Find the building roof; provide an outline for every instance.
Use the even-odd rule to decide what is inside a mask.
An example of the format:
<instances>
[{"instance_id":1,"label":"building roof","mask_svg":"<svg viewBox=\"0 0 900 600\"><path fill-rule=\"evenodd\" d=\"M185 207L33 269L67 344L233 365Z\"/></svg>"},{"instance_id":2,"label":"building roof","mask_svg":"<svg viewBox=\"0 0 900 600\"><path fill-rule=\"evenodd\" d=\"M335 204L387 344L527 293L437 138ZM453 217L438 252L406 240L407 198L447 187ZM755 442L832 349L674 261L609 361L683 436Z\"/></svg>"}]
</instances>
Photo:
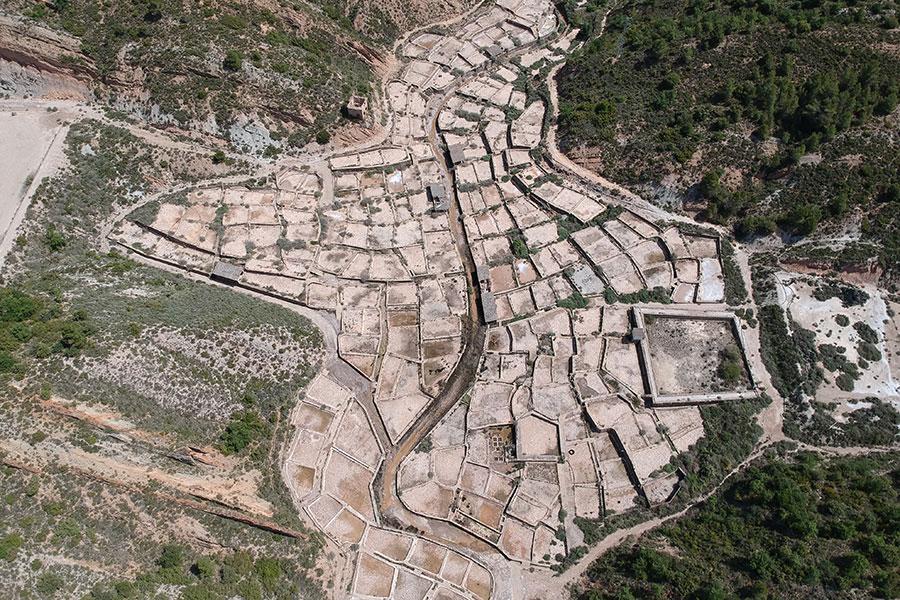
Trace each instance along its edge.
<instances>
[{"instance_id":1,"label":"building roof","mask_svg":"<svg viewBox=\"0 0 900 600\"><path fill-rule=\"evenodd\" d=\"M456 144L449 146L448 151L449 151L450 159L453 164L459 164L465 160L465 150L463 146L459 144Z\"/></svg>"},{"instance_id":2,"label":"building roof","mask_svg":"<svg viewBox=\"0 0 900 600\"><path fill-rule=\"evenodd\" d=\"M482 289L480 296L482 310L484 317L486 323L492 323L498 321L496 302L494 296L491 292Z\"/></svg>"},{"instance_id":3,"label":"building roof","mask_svg":"<svg viewBox=\"0 0 900 600\"><path fill-rule=\"evenodd\" d=\"M237 282L242 274L244 269L243 265L236 264L223 261L217 261L214 266L210 276L213 278L223 280L230 282Z\"/></svg>"},{"instance_id":4,"label":"building roof","mask_svg":"<svg viewBox=\"0 0 900 600\"><path fill-rule=\"evenodd\" d=\"M432 203L433 211L444 212L448 211L450 206L445 187L439 183L432 183L427 186L428 195Z\"/></svg>"},{"instance_id":5,"label":"building roof","mask_svg":"<svg viewBox=\"0 0 900 600\"><path fill-rule=\"evenodd\" d=\"M367 98L363 96L353 95L349 99L347 105L352 108L365 108L367 105Z\"/></svg>"},{"instance_id":6,"label":"building roof","mask_svg":"<svg viewBox=\"0 0 900 600\"><path fill-rule=\"evenodd\" d=\"M631 339L634 341L640 341L644 339L645 335L645 329L641 327L634 327L631 331Z\"/></svg>"},{"instance_id":7,"label":"building roof","mask_svg":"<svg viewBox=\"0 0 900 600\"><path fill-rule=\"evenodd\" d=\"M489 267L484 264L476 264L476 272L477 278L479 282L488 282L490 278Z\"/></svg>"},{"instance_id":8,"label":"building roof","mask_svg":"<svg viewBox=\"0 0 900 600\"><path fill-rule=\"evenodd\" d=\"M604 285L602 281L596 274L591 267L585 264L581 264L577 268L573 269L570 275L570 279L578 291L583 295L593 295L602 293L604 290Z\"/></svg>"}]
</instances>

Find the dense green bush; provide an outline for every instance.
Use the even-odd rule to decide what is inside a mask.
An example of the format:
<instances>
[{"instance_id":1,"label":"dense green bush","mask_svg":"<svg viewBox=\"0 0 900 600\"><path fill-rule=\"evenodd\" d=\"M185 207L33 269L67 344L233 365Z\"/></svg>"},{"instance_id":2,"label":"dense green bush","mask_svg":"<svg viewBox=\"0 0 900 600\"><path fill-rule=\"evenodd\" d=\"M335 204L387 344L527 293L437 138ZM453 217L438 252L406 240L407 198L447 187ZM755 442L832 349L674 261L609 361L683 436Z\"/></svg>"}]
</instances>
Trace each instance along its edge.
<instances>
[{"instance_id":1,"label":"dense green bush","mask_svg":"<svg viewBox=\"0 0 900 600\"><path fill-rule=\"evenodd\" d=\"M836 298L840 299L842 306L846 308L865 304L869 299L869 294L863 290L856 287L836 282L829 282L818 285L813 291L813 297L820 302L824 302L831 298Z\"/></svg>"},{"instance_id":2,"label":"dense green bush","mask_svg":"<svg viewBox=\"0 0 900 600\"><path fill-rule=\"evenodd\" d=\"M18 551L24 543L23 539L20 535L13 533L0 538L0 560L3 560L11 562L16 558Z\"/></svg>"},{"instance_id":3,"label":"dense green bush","mask_svg":"<svg viewBox=\"0 0 900 600\"><path fill-rule=\"evenodd\" d=\"M881 266L893 276L900 276L900 219L890 207L900 199L900 175L894 161L899 146L887 115L898 105L900 58L878 49L894 41L881 27L894 12L875 0L822 2L790 1L779 3L726 0L712 4L691 0L668 2L629 0L611 5L603 37L587 26L586 39L557 77L560 100L559 137L563 150L577 150L596 162L604 175L618 182L631 184L667 203L679 198L696 206L699 218L732 226L739 240L772 234L780 227L793 236L807 235L844 218L856 210L863 209L862 238L878 243ZM565 9L577 22L594 23L595 3L564 2Z\"/></svg>"},{"instance_id":4,"label":"dense green bush","mask_svg":"<svg viewBox=\"0 0 900 600\"><path fill-rule=\"evenodd\" d=\"M219 600L227 598L270 600L303 597L299 584L306 581L290 562L263 555L258 555L256 550L239 550L223 556L196 556L181 545L171 544L164 546L156 563L157 569L140 573L134 581L124 580L96 585L84 600L117 600L131 598L154 597L162 585L175 590L181 600ZM305 589L311 599L320 600L319 592Z\"/></svg>"},{"instance_id":5,"label":"dense green bush","mask_svg":"<svg viewBox=\"0 0 900 600\"><path fill-rule=\"evenodd\" d=\"M759 308L759 315L762 359L772 378L773 385L785 399L794 398L800 393L812 394L823 378L816 364L818 357L817 352L813 344L814 336L809 332L796 328L791 333L783 309L776 305L766 305Z\"/></svg>"},{"instance_id":6,"label":"dense green bush","mask_svg":"<svg viewBox=\"0 0 900 600\"><path fill-rule=\"evenodd\" d=\"M88 347L95 327L84 312L79 310L69 312L68 307L52 299L44 299L15 288L0 288L0 373L18 373L30 357L46 358L54 354L75 356Z\"/></svg>"},{"instance_id":7,"label":"dense green bush","mask_svg":"<svg viewBox=\"0 0 900 600\"><path fill-rule=\"evenodd\" d=\"M874 344L862 340L857 347L857 351L860 357L870 362L879 362L882 358L882 354Z\"/></svg>"},{"instance_id":8,"label":"dense green bush","mask_svg":"<svg viewBox=\"0 0 900 600\"><path fill-rule=\"evenodd\" d=\"M717 369L717 373L724 383L730 385L734 385L740 381L744 372L743 359L739 350L735 345L730 344L721 351L719 359L720 361Z\"/></svg>"},{"instance_id":9,"label":"dense green bush","mask_svg":"<svg viewBox=\"0 0 900 600\"><path fill-rule=\"evenodd\" d=\"M247 409L236 412L231 418L220 438L219 447L225 454L231 454L240 453L254 442L266 436L269 430L268 424L262 420L255 410Z\"/></svg>"},{"instance_id":10,"label":"dense green bush","mask_svg":"<svg viewBox=\"0 0 900 600\"><path fill-rule=\"evenodd\" d=\"M241 69L243 61L243 56L238 50L227 50L223 62L223 68L230 71L237 71Z\"/></svg>"},{"instance_id":11,"label":"dense green bush","mask_svg":"<svg viewBox=\"0 0 900 600\"><path fill-rule=\"evenodd\" d=\"M576 291L573 294L566 298L557 301L557 306L569 309L579 309L587 307L587 301L580 292Z\"/></svg>"},{"instance_id":12,"label":"dense green bush","mask_svg":"<svg viewBox=\"0 0 900 600\"><path fill-rule=\"evenodd\" d=\"M643 538L635 545L615 548L589 567L587 574L589 583L573 596L581 600L621 598L623 589L636 598L771 598L777 590L779 597L804 598L845 598L845 591L854 588L866 597L892 598L900 594L900 579L895 568L900 554L900 538L897 534L898 454L877 458L842 458L826 462L808 453L790 460L774 458L750 469L689 515Z\"/></svg>"},{"instance_id":13,"label":"dense green bush","mask_svg":"<svg viewBox=\"0 0 900 600\"><path fill-rule=\"evenodd\" d=\"M854 323L853 327L862 340L871 344L875 344L879 342L879 337L876 331L866 323L859 321Z\"/></svg>"}]
</instances>

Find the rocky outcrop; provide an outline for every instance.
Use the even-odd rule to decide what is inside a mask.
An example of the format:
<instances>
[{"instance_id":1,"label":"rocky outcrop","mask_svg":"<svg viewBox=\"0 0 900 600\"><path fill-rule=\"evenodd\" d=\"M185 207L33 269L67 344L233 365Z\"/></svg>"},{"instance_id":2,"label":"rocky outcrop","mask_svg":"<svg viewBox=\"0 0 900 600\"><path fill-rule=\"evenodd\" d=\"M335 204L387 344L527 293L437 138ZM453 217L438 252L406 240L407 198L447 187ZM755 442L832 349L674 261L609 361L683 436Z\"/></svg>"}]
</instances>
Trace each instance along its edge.
<instances>
[{"instance_id":1,"label":"rocky outcrop","mask_svg":"<svg viewBox=\"0 0 900 600\"><path fill-rule=\"evenodd\" d=\"M81 53L79 41L75 38L37 25L24 19L0 15L0 58L48 73L72 77L82 81L94 80L97 76L97 70L94 62Z\"/></svg>"}]
</instances>

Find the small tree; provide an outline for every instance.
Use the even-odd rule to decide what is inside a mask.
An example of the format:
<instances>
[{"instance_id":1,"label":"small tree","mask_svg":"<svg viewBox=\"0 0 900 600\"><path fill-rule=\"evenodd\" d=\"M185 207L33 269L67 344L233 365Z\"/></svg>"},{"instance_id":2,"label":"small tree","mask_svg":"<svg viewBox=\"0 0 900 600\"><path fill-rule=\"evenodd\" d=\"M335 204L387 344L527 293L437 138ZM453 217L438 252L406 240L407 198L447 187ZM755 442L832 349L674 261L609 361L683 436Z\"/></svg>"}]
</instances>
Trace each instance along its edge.
<instances>
[{"instance_id":1,"label":"small tree","mask_svg":"<svg viewBox=\"0 0 900 600\"><path fill-rule=\"evenodd\" d=\"M230 71L237 71L241 69L243 60L242 54L238 51L233 49L227 51L223 63L223 69Z\"/></svg>"},{"instance_id":2,"label":"small tree","mask_svg":"<svg viewBox=\"0 0 900 600\"><path fill-rule=\"evenodd\" d=\"M174 544L168 544L163 547L160 557L157 561L157 565L162 569L178 569L183 565L184 559L184 549L180 545Z\"/></svg>"},{"instance_id":3,"label":"small tree","mask_svg":"<svg viewBox=\"0 0 900 600\"><path fill-rule=\"evenodd\" d=\"M65 247L67 242L64 236L56 227L57 226L50 224L45 233L44 240L48 247L53 252L58 251Z\"/></svg>"}]
</instances>

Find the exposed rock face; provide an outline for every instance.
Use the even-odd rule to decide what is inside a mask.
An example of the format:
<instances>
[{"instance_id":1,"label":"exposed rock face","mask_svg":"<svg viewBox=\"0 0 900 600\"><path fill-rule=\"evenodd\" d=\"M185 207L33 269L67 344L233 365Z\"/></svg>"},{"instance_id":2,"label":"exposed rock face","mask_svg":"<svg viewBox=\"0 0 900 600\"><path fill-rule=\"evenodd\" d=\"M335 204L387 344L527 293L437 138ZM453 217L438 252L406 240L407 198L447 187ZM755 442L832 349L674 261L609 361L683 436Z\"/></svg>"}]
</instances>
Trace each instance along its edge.
<instances>
[{"instance_id":1,"label":"exposed rock face","mask_svg":"<svg viewBox=\"0 0 900 600\"><path fill-rule=\"evenodd\" d=\"M24 20L10 17L0 16L0 58L17 63L26 67L32 67L44 72L72 77L82 81L87 81L96 78L98 74L94 62L80 52L80 44L76 38L44 28Z\"/></svg>"},{"instance_id":2,"label":"exposed rock face","mask_svg":"<svg viewBox=\"0 0 900 600\"><path fill-rule=\"evenodd\" d=\"M73 100L86 101L94 99L87 81L78 79L71 76L46 72L30 66L24 66L16 62L0 59L0 94L6 94L16 97L33 97L48 100Z\"/></svg>"}]
</instances>

